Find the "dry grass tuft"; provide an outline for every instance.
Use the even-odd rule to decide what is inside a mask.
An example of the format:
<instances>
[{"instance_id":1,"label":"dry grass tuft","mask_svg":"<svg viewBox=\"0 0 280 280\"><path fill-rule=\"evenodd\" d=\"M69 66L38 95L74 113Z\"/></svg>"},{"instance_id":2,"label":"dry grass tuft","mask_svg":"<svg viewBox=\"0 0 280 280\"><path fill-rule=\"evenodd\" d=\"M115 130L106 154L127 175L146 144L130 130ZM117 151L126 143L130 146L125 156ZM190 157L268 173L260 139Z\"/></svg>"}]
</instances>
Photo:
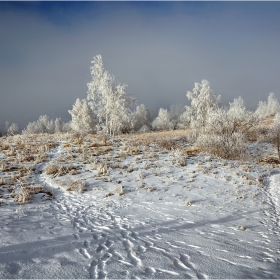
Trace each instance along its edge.
<instances>
[{"instance_id":1,"label":"dry grass tuft","mask_svg":"<svg viewBox=\"0 0 280 280\"><path fill-rule=\"evenodd\" d=\"M280 164L280 160L278 158L274 157L267 157L269 158L261 159L259 162L259 164Z\"/></svg>"},{"instance_id":2,"label":"dry grass tuft","mask_svg":"<svg viewBox=\"0 0 280 280\"><path fill-rule=\"evenodd\" d=\"M85 182L80 179L79 180L71 181L68 183L68 186L67 191L74 191L81 194L82 193L85 191Z\"/></svg>"},{"instance_id":3,"label":"dry grass tuft","mask_svg":"<svg viewBox=\"0 0 280 280\"><path fill-rule=\"evenodd\" d=\"M108 167L107 162L102 162L98 164L96 170L97 168L98 174L108 174Z\"/></svg>"},{"instance_id":4,"label":"dry grass tuft","mask_svg":"<svg viewBox=\"0 0 280 280\"><path fill-rule=\"evenodd\" d=\"M10 170L8 162L6 160L2 160L0 164L0 168L2 172L6 172Z\"/></svg>"},{"instance_id":5,"label":"dry grass tuft","mask_svg":"<svg viewBox=\"0 0 280 280\"><path fill-rule=\"evenodd\" d=\"M17 193L12 193L11 196L14 197L14 201L19 203L22 204L30 202L35 194L37 194L42 193L47 195L51 198L54 198L54 195L52 191L48 191L46 190L41 186L33 186L29 184L24 184L26 185L21 185ZM11 187L11 191L15 189Z\"/></svg>"}]
</instances>

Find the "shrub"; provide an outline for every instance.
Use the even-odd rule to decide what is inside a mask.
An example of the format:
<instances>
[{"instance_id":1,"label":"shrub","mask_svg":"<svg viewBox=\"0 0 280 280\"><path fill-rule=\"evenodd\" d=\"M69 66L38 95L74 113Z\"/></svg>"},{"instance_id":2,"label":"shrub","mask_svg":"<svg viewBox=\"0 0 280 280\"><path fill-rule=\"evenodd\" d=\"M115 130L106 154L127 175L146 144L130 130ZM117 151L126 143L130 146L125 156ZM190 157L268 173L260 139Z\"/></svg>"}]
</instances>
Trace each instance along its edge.
<instances>
[{"instance_id":1,"label":"shrub","mask_svg":"<svg viewBox=\"0 0 280 280\"><path fill-rule=\"evenodd\" d=\"M193 137L194 137L197 146L203 151L225 158L239 158L246 155L247 137L258 121L258 119L251 111L247 111L240 96L231 103L229 109L221 108L209 111L208 118L205 122L205 126L199 130L195 130Z\"/></svg>"},{"instance_id":2,"label":"shrub","mask_svg":"<svg viewBox=\"0 0 280 280\"><path fill-rule=\"evenodd\" d=\"M196 142L196 145L199 146L201 150L220 157L229 159L240 158L246 154L247 147L246 140L245 136L241 133L236 132L228 136L229 135L224 135L204 133L199 135Z\"/></svg>"},{"instance_id":3,"label":"shrub","mask_svg":"<svg viewBox=\"0 0 280 280\"><path fill-rule=\"evenodd\" d=\"M275 116L273 123L271 126L270 133L271 140L272 144L276 147L279 159L280 161L280 113L277 113Z\"/></svg>"}]
</instances>

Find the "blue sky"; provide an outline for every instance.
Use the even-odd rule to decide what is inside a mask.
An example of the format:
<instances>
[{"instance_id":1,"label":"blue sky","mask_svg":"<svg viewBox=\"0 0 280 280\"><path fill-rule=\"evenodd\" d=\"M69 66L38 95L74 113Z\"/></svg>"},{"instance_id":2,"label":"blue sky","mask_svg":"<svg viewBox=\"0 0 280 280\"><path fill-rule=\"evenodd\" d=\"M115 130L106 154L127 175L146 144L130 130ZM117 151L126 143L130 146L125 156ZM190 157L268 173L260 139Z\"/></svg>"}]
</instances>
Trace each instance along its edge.
<instances>
[{"instance_id":1,"label":"blue sky","mask_svg":"<svg viewBox=\"0 0 280 280\"><path fill-rule=\"evenodd\" d=\"M128 84L127 92L135 96L139 104L144 103L149 109L169 108L170 104L180 103L187 104L186 92L193 89L195 82L199 82L203 79L208 79L215 92L222 95L222 102L226 104L241 95L249 108L255 108L260 100L266 100L269 92L274 92L279 100L280 90L279 74L280 66L280 37L279 33L280 19L280 2L0 2L0 128L6 120L19 123L22 127L44 114L48 114L51 118L61 117L65 120L71 118L67 110L71 108L77 98L86 98L87 84L90 80L90 61L94 55L101 54L103 58L105 69L114 74L119 82Z\"/></svg>"}]
</instances>

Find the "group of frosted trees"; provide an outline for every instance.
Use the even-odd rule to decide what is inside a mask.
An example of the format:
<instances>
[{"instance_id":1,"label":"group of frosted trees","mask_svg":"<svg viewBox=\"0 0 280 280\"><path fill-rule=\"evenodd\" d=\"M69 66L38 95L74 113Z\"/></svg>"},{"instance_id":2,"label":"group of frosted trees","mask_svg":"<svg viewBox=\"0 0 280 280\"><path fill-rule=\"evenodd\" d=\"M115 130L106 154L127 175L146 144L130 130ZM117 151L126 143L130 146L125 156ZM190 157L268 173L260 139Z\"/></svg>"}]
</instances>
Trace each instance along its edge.
<instances>
[{"instance_id":1,"label":"group of frosted trees","mask_svg":"<svg viewBox=\"0 0 280 280\"><path fill-rule=\"evenodd\" d=\"M73 109L68 111L72 117L72 126L73 130L83 131L86 123L86 133L91 126L90 132L94 131L113 136L122 133L130 132L133 128L132 107L135 102L134 98L125 92L127 85L116 82L115 77L105 70L104 70L102 58L99 54L93 58L91 69L90 67L92 79L87 85L88 86L87 99L89 101L83 100L81 101L77 100L73 107ZM81 111L78 115L73 112L76 110ZM78 110L83 107L83 110Z\"/></svg>"},{"instance_id":2,"label":"group of frosted trees","mask_svg":"<svg viewBox=\"0 0 280 280\"><path fill-rule=\"evenodd\" d=\"M87 100L83 100L77 99L72 110L68 110L72 117L71 126L74 131L83 132L94 132L101 133L113 136L124 133L133 132L146 132L152 130L167 130L179 128L184 128L186 124L184 117L184 106L180 105L174 105L170 107L170 112L166 109L160 108L158 115L154 120L151 120L151 114L146 108L144 104L138 105L134 111L132 107L136 105L136 100L125 92L127 85L116 82L115 77L103 68L102 56L98 55L93 58L91 69L90 67L92 79L88 84Z\"/></svg>"},{"instance_id":3,"label":"group of frosted trees","mask_svg":"<svg viewBox=\"0 0 280 280\"><path fill-rule=\"evenodd\" d=\"M202 150L221 157L228 158L238 158L246 155L248 140L255 138L261 121L270 116L275 115L274 120L269 130L267 131L268 137L277 147L280 159L280 109L279 102L271 92L266 103L261 101L255 112L250 111L246 109L243 99L239 97L230 102L228 106L220 106L220 96L216 96L214 92L211 88L207 80L204 80L200 83L196 83L192 92L188 92L187 96L191 101L191 105L186 107L184 115L190 129L189 140L193 142Z\"/></svg>"},{"instance_id":4,"label":"group of frosted trees","mask_svg":"<svg viewBox=\"0 0 280 280\"><path fill-rule=\"evenodd\" d=\"M200 83L195 83L194 90L187 93L187 97L191 102L190 106L176 105L172 105L169 110L160 108L156 117L152 121L150 112L147 110L144 104L139 105L133 110L136 100L125 92L127 85L116 82L115 77L103 68L102 56L98 55L93 58L91 69L92 80L88 84L87 100L83 100L77 99L72 110L68 110L72 117L71 126L72 130L85 133L94 132L101 133L113 136L124 133L133 132L144 132L152 130L169 130L189 127L193 129L192 134L199 144L208 146L206 139L212 143L214 138L218 147L220 142L224 142L225 149L224 154L230 158L230 153L234 153L232 148L235 142L236 149L242 149L242 144L246 133L261 119L275 114L280 111L280 107L278 102L273 93L270 94L267 102L261 101L257 109L254 113L247 110L241 97L237 98L233 102L229 104L228 108L220 106L220 96L216 96L213 90L211 89L208 81L204 80Z\"/></svg>"},{"instance_id":5,"label":"group of frosted trees","mask_svg":"<svg viewBox=\"0 0 280 280\"><path fill-rule=\"evenodd\" d=\"M226 107L220 105L220 96L216 96L208 81L203 79L201 83L195 83L193 90L187 92L187 97L190 101L190 106L172 105L169 110L160 108L157 116L153 117L143 104L136 106L136 100L125 92L127 85L118 83L113 75L104 69L101 55L97 55L93 58L90 70L92 79L88 84L87 99L77 99L72 109L68 111L71 116L71 121L65 123L59 118L52 120L46 115L41 115L37 121L30 122L22 132L23 134L77 132L82 133L98 133L112 136L132 132L146 132L152 130L168 130L190 128L189 140L194 142L203 150L228 158L235 157L238 150L241 154L246 148L246 140L258 122L270 116L275 116L273 127L274 135L279 135L275 132L280 126L280 104L273 93L269 94L267 102L261 101L255 112L246 110L242 97L235 99ZM18 124L6 122L6 135L14 135L19 133Z\"/></svg>"}]
</instances>

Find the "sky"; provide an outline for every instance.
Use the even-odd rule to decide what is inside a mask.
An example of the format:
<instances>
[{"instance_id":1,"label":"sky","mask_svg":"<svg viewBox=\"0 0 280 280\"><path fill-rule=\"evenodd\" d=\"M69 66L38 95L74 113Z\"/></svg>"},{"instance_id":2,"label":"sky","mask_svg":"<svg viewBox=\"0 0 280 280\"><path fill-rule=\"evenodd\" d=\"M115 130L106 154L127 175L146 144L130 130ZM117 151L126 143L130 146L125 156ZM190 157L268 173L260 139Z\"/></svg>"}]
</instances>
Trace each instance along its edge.
<instances>
[{"instance_id":1,"label":"sky","mask_svg":"<svg viewBox=\"0 0 280 280\"><path fill-rule=\"evenodd\" d=\"M150 110L157 110L161 107L168 108L173 104L190 104L185 94L194 88L194 83L206 78L217 95L221 95L223 104L227 104L239 96L243 98L247 107L254 110L260 100L267 100L269 92L273 92L280 101L280 37L279 33L280 19L280 2L69 2L0 2L0 128L4 127L5 121L16 122L23 128L31 121L37 120L40 115L47 114L53 119L60 117L65 121L70 120L69 111L77 98L85 99L87 95L87 83L91 81L90 68L93 56L101 54L103 58L104 68L115 75L117 82L128 84L127 93L134 96L139 104L144 103Z\"/></svg>"}]
</instances>

